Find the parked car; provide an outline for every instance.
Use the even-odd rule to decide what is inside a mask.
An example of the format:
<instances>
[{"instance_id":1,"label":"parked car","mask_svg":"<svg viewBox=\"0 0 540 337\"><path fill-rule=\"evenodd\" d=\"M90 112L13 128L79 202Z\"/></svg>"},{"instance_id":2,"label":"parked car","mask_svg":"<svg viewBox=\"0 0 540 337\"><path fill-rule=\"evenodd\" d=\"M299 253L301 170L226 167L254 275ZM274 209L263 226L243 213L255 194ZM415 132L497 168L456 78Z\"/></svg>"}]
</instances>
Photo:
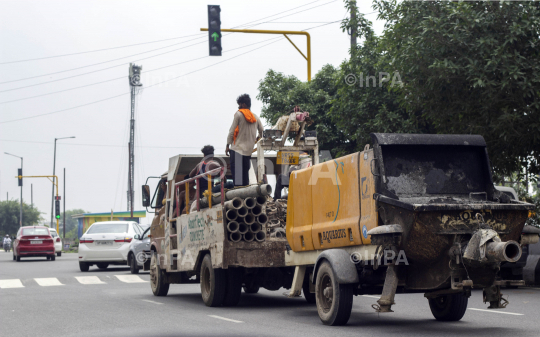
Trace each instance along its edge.
<instances>
[{"instance_id":1,"label":"parked car","mask_svg":"<svg viewBox=\"0 0 540 337\"><path fill-rule=\"evenodd\" d=\"M55 251L57 256L60 257L62 253L62 241L56 230L56 229L49 228L49 230L54 241Z\"/></svg>"},{"instance_id":2,"label":"parked car","mask_svg":"<svg viewBox=\"0 0 540 337\"><path fill-rule=\"evenodd\" d=\"M106 269L110 264L117 265L126 265L130 248L130 244L136 234L142 234L142 230L136 222L124 221L109 221L105 222L97 222L91 225L79 240L78 254L80 271L84 272L88 271L90 266L96 265L100 269Z\"/></svg>"},{"instance_id":3,"label":"parked car","mask_svg":"<svg viewBox=\"0 0 540 337\"><path fill-rule=\"evenodd\" d=\"M55 249L53 239L48 228L44 226L26 226L20 228L13 243L13 260L20 261L21 257L31 257L42 256L47 258L47 260L55 261Z\"/></svg>"},{"instance_id":4,"label":"parked car","mask_svg":"<svg viewBox=\"0 0 540 337\"><path fill-rule=\"evenodd\" d=\"M148 236L150 233L150 229L149 227L141 234L135 234L134 238L130 244L130 250L128 254L128 265L130 266L130 270L132 274L137 274L142 267L145 261L150 258L150 239Z\"/></svg>"}]
</instances>

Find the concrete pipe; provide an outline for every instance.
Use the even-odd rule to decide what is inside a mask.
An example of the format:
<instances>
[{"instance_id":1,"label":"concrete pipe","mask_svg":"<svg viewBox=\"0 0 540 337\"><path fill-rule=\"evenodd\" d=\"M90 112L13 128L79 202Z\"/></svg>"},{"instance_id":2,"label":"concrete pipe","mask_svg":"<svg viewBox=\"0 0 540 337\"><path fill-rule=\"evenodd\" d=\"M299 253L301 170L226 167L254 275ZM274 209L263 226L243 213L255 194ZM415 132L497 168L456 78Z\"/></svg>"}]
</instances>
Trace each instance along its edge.
<instances>
[{"instance_id":1,"label":"concrete pipe","mask_svg":"<svg viewBox=\"0 0 540 337\"><path fill-rule=\"evenodd\" d=\"M257 242L261 242L265 241L266 237L266 235L264 231L260 231L255 234L255 239Z\"/></svg>"},{"instance_id":2,"label":"concrete pipe","mask_svg":"<svg viewBox=\"0 0 540 337\"><path fill-rule=\"evenodd\" d=\"M227 226L227 230L232 233L235 232L237 232L239 228L239 223L235 221L230 221Z\"/></svg>"},{"instance_id":3,"label":"concrete pipe","mask_svg":"<svg viewBox=\"0 0 540 337\"><path fill-rule=\"evenodd\" d=\"M256 199L256 203L261 206L262 206L267 202L267 198L264 196L258 196L254 199Z\"/></svg>"},{"instance_id":4,"label":"concrete pipe","mask_svg":"<svg viewBox=\"0 0 540 337\"><path fill-rule=\"evenodd\" d=\"M259 216L258 215L262 214L262 206L257 204L256 206L251 209L251 213L255 216Z\"/></svg>"},{"instance_id":5,"label":"concrete pipe","mask_svg":"<svg viewBox=\"0 0 540 337\"><path fill-rule=\"evenodd\" d=\"M256 222L260 224L261 225L265 225L267 223L268 219L267 215L264 212L256 217Z\"/></svg>"},{"instance_id":6,"label":"concrete pipe","mask_svg":"<svg viewBox=\"0 0 540 337\"><path fill-rule=\"evenodd\" d=\"M230 241L237 242L238 242L242 239L242 235L240 233L236 232L232 233L230 233L229 236Z\"/></svg>"},{"instance_id":7,"label":"concrete pipe","mask_svg":"<svg viewBox=\"0 0 540 337\"><path fill-rule=\"evenodd\" d=\"M286 237L286 233L284 229L282 228L276 228L270 235L270 237L278 238L282 238Z\"/></svg>"},{"instance_id":8,"label":"concrete pipe","mask_svg":"<svg viewBox=\"0 0 540 337\"><path fill-rule=\"evenodd\" d=\"M246 232L248 233L243 234L243 238L245 241L250 242L254 240L255 236L255 234L250 232Z\"/></svg>"},{"instance_id":9,"label":"concrete pipe","mask_svg":"<svg viewBox=\"0 0 540 337\"><path fill-rule=\"evenodd\" d=\"M231 200L237 197L243 199L250 197L257 198L255 197L261 196L265 197L272 193L272 187L266 183L261 185L252 185L247 187L230 190L225 193L225 201ZM208 207L208 197L203 197L200 201L200 208L202 209ZM212 205L216 205L221 202L221 196L219 195L212 198Z\"/></svg>"},{"instance_id":10,"label":"concrete pipe","mask_svg":"<svg viewBox=\"0 0 540 337\"><path fill-rule=\"evenodd\" d=\"M254 224L256 219L254 215L250 213L249 213L243 218L243 222L244 222L248 225Z\"/></svg>"},{"instance_id":11,"label":"concrete pipe","mask_svg":"<svg viewBox=\"0 0 540 337\"><path fill-rule=\"evenodd\" d=\"M239 217L245 217L248 213L248 209L245 207L243 206L237 210L237 213Z\"/></svg>"},{"instance_id":12,"label":"concrete pipe","mask_svg":"<svg viewBox=\"0 0 540 337\"><path fill-rule=\"evenodd\" d=\"M247 233L249 230L249 226L244 223L239 223L238 232L238 233L243 234Z\"/></svg>"},{"instance_id":13,"label":"concrete pipe","mask_svg":"<svg viewBox=\"0 0 540 337\"><path fill-rule=\"evenodd\" d=\"M260 232L262 230L262 226L260 224L256 223L252 223L249 227L250 232L255 233Z\"/></svg>"},{"instance_id":14,"label":"concrete pipe","mask_svg":"<svg viewBox=\"0 0 540 337\"><path fill-rule=\"evenodd\" d=\"M238 217L237 210L235 209L228 209L226 213L226 218L230 221L235 221Z\"/></svg>"},{"instance_id":15,"label":"concrete pipe","mask_svg":"<svg viewBox=\"0 0 540 337\"><path fill-rule=\"evenodd\" d=\"M228 209L234 209L236 210L242 207L243 206L243 202L242 199L238 198L233 198L233 199L228 201L224 203L225 208Z\"/></svg>"},{"instance_id":16,"label":"concrete pipe","mask_svg":"<svg viewBox=\"0 0 540 337\"><path fill-rule=\"evenodd\" d=\"M256 205L256 200L252 197L248 197L243 200L244 206L249 209L253 209Z\"/></svg>"},{"instance_id":17,"label":"concrete pipe","mask_svg":"<svg viewBox=\"0 0 540 337\"><path fill-rule=\"evenodd\" d=\"M504 261L511 262L515 262L519 260L522 253L522 249L516 241L511 240L506 242L491 242L487 243L486 248L486 256L489 261L496 262L500 262Z\"/></svg>"}]
</instances>

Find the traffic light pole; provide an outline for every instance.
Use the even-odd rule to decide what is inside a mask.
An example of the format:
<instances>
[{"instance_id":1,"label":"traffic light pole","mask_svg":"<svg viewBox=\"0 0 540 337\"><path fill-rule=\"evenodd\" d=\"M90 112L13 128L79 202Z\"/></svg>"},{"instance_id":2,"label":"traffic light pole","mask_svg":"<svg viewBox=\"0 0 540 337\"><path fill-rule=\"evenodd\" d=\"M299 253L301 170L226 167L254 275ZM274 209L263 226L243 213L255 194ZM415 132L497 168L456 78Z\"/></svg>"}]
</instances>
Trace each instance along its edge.
<instances>
[{"instance_id":1,"label":"traffic light pole","mask_svg":"<svg viewBox=\"0 0 540 337\"><path fill-rule=\"evenodd\" d=\"M58 177L55 175L46 175L42 176L21 176L15 177L20 179L25 178L47 178L52 181L54 186L56 186L56 196L58 199ZM57 217L57 221L56 228L58 234L59 232L59 217Z\"/></svg>"},{"instance_id":2,"label":"traffic light pole","mask_svg":"<svg viewBox=\"0 0 540 337\"><path fill-rule=\"evenodd\" d=\"M307 61L307 75L308 81L311 81L311 54L310 35L308 32L300 31L291 31L269 30L253 30L249 29L245 30L239 29L221 29L221 32L234 32L243 33L266 34L275 34L284 35L287 39L295 48ZM287 35L305 35L307 39L307 56L303 54L300 50L292 41ZM201 28L200 31L208 31L208 28Z\"/></svg>"}]
</instances>

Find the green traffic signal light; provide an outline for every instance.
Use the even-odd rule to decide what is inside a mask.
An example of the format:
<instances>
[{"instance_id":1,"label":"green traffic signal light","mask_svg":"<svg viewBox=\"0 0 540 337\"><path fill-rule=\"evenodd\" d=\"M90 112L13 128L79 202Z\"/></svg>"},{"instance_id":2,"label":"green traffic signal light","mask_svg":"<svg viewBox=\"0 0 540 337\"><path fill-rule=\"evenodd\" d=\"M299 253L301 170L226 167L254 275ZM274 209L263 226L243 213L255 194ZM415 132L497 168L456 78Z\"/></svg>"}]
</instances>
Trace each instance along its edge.
<instances>
[{"instance_id":1,"label":"green traffic signal light","mask_svg":"<svg viewBox=\"0 0 540 337\"><path fill-rule=\"evenodd\" d=\"M56 215L56 219L60 219L60 215Z\"/></svg>"}]
</instances>

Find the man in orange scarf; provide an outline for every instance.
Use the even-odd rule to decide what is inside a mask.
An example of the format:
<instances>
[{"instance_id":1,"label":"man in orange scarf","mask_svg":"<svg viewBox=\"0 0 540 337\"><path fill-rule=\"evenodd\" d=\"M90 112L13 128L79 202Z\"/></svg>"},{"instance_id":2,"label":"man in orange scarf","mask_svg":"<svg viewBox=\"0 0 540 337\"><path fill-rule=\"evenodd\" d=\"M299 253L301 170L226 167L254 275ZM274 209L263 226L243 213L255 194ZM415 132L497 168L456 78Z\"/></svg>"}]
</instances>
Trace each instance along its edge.
<instances>
[{"instance_id":1,"label":"man in orange scarf","mask_svg":"<svg viewBox=\"0 0 540 337\"><path fill-rule=\"evenodd\" d=\"M249 170L251 166L250 159L257 140L257 130L260 138L263 134L263 126L258 116L254 114L250 111L251 104L251 100L248 94L242 94L237 99L239 109L235 114L227 139L226 153L230 158L230 163L234 184L236 186L244 186L249 185Z\"/></svg>"}]
</instances>

